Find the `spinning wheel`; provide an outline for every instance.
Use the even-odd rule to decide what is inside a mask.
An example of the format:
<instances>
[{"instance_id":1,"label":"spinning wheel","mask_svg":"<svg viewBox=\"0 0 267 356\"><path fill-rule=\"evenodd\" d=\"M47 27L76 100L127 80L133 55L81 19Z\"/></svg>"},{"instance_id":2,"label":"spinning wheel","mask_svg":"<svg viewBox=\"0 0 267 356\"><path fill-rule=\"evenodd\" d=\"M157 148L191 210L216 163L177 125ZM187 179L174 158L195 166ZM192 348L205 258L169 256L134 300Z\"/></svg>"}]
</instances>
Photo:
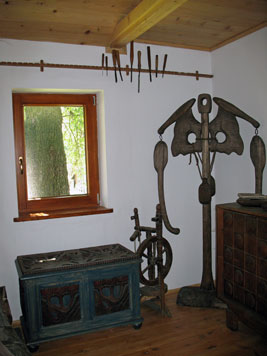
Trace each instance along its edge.
<instances>
[{"instance_id":1,"label":"spinning wheel","mask_svg":"<svg viewBox=\"0 0 267 356\"><path fill-rule=\"evenodd\" d=\"M140 245L137 250L137 254L142 258L142 262L140 265L140 282L145 285L152 286L159 285L159 281L158 268L159 259L157 247L157 236L152 236L144 240ZM172 262L172 250L170 245L168 241L164 238L162 238L162 278L164 279L167 275L170 269Z\"/></svg>"},{"instance_id":2,"label":"spinning wheel","mask_svg":"<svg viewBox=\"0 0 267 356\"><path fill-rule=\"evenodd\" d=\"M144 286L140 288L140 293L141 297L151 298L143 301L143 305L146 305L157 311L160 311L162 315L170 317L171 315L165 303L165 294L169 287L163 282L168 273L172 264L173 255L171 247L168 241L162 237L162 214L160 204L158 204L156 208L156 216L151 220L155 222L156 227L140 226L139 220L138 209L134 208L134 215L130 218L135 221L135 231L129 239L134 242L139 241L139 246L136 252L139 256L141 260L139 271L140 281ZM141 243L141 238L142 232L145 232L146 237ZM177 233L179 229L173 229Z\"/></svg>"}]
</instances>

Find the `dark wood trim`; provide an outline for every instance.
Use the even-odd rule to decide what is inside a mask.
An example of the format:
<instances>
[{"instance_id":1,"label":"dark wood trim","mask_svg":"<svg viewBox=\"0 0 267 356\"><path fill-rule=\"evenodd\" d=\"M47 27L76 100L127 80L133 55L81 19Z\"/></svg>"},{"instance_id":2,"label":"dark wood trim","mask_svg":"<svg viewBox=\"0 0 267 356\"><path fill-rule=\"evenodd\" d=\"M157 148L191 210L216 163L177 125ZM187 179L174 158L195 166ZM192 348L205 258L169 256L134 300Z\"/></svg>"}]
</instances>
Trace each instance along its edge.
<instances>
[{"instance_id":1,"label":"dark wood trim","mask_svg":"<svg viewBox=\"0 0 267 356\"><path fill-rule=\"evenodd\" d=\"M77 209L84 212L88 210L89 214L93 214L92 210L98 213L104 209L98 206L98 195L100 190L99 183L98 159L97 125L96 102L96 94L60 94L26 93L13 93L14 132L15 144L17 188L19 217L14 219L14 221L36 220L37 213L48 212L50 217L57 217L59 211L64 211L63 216L73 216L77 215ZM74 196L47 198L28 200L27 195L27 165L25 152L24 139L23 110L23 105L32 105L83 105L85 109L86 152L87 166L88 194L80 196ZM24 165L24 174L20 173L19 156L23 157Z\"/></svg>"},{"instance_id":2,"label":"dark wood trim","mask_svg":"<svg viewBox=\"0 0 267 356\"><path fill-rule=\"evenodd\" d=\"M101 214L112 213L113 209L112 208L108 208L101 206L93 206L91 207L84 208L78 209L59 210L49 211L45 211L33 213L33 212L24 213L20 214L20 216L13 219L14 222L21 222L25 221L42 220L69 217L80 216L97 214Z\"/></svg>"}]
</instances>

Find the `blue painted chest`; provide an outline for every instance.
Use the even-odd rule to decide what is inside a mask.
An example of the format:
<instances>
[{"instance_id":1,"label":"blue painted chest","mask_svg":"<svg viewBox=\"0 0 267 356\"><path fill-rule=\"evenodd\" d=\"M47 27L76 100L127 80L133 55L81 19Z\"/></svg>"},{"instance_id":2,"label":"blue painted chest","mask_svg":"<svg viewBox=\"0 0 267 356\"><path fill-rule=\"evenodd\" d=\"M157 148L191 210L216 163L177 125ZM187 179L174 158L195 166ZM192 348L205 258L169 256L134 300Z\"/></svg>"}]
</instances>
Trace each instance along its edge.
<instances>
[{"instance_id":1,"label":"blue painted chest","mask_svg":"<svg viewBox=\"0 0 267 356\"><path fill-rule=\"evenodd\" d=\"M30 255L18 256L16 260L16 265L19 277L21 309L23 314L21 318L22 326L26 341L29 347L34 347L45 341L115 326L132 324L137 328L141 326L143 320L140 314L139 269L140 259L136 254L119 244L109 245Z\"/></svg>"}]
</instances>

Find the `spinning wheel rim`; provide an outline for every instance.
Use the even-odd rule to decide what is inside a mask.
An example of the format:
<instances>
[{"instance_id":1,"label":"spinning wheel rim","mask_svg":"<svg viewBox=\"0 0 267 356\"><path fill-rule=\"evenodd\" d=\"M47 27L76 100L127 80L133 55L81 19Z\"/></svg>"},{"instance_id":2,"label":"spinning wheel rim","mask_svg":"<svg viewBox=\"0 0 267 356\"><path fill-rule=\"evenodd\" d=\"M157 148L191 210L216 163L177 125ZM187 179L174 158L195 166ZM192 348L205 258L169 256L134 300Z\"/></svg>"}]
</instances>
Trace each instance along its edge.
<instances>
[{"instance_id":1,"label":"spinning wheel rim","mask_svg":"<svg viewBox=\"0 0 267 356\"><path fill-rule=\"evenodd\" d=\"M159 284L159 279L158 274L151 278L147 278L143 275L151 268L156 270L154 272L158 273L157 266L157 260L155 256L147 256L150 254L145 252L148 248L152 248L154 243L154 252L157 252L156 245L158 240L159 239L155 236L148 239L145 239L140 245L137 250L137 254L139 255L141 259L145 259L150 260L151 264L147 263L147 265L145 268L141 268L143 263L141 263L139 268L140 282L145 285L154 286ZM163 280L167 276L172 264L172 250L170 245L168 241L164 238L162 238L163 258L165 254L165 258L163 260Z\"/></svg>"}]
</instances>

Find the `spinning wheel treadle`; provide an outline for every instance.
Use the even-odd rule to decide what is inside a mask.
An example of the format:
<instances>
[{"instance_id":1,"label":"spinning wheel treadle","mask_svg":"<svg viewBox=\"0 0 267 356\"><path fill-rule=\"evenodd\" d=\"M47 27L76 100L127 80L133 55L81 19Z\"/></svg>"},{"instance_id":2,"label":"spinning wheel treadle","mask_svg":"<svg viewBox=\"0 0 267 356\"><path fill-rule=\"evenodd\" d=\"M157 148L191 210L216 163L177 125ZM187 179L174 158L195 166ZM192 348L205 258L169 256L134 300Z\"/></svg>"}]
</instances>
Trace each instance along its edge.
<instances>
[{"instance_id":1,"label":"spinning wheel treadle","mask_svg":"<svg viewBox=\"0 0 267 356\"><path fill-rule=\"evenodd\" d=\"M141 296L150 297L160 297L160 289L159 285L154 285L156 286L144 286L140 288L140 292ZM168 288L167 284L164 283L164 293L166 294L168 290Z\"/></svg>"},{"instance_id":2,"label":"spinning wheel treadle","mask_svg":"<svg viewBox=\"0 0 267 356\"><path fill-rule=\"evenodd\" d=\"M140 265L140 282L145 285L150 286L154 286L159 284L159 279L157 263L158 264L157 239L156 235L152 237L144 240L140 245L137 250L137 254L142 258L142 262ZM172 250L170 245L168 241L164 238L162 238L162 275L163 279L166 277L170 269L172 262Z\"/></svg>"}]
</instances>

